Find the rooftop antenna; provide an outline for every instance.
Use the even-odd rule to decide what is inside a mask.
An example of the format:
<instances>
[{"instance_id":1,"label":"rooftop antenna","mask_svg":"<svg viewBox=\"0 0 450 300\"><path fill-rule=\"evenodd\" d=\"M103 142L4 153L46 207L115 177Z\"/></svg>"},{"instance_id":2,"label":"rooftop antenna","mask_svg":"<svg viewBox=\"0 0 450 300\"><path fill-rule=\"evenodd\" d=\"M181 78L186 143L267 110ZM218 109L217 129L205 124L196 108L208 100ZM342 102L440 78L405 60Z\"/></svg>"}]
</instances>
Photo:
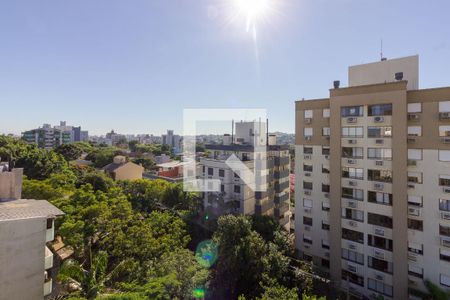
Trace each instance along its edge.
<instances>
[{"instance_id":1,"label":"rooftop antenna","mask_svg":"<svg viewBox=\"0 0 450 300\"><path fill-rule=\"evenodd\" d=\"M380 55L381 61L386 61L386 59L383 55L383 39L381 39Z\"/></svg>"}]
</instances>

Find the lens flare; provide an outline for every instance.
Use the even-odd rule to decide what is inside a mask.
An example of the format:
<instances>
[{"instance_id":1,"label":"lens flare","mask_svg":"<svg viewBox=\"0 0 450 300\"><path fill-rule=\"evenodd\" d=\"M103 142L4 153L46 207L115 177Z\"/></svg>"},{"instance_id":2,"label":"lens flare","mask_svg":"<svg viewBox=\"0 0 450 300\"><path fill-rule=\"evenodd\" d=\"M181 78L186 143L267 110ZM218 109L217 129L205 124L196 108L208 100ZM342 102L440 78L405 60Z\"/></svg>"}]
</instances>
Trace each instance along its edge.
<instances>
[{"instance_id":1,"label":"lens flare","mask_svg":"<svg viewBox=\"0 0 450 300\"><path fill-rule=\"evenodd\" d=\"M196 249L195 256L197 261L201 266L205 268L209 268L216 262L218 253L218 249L216 244L211 240L206 240L199 243L199 244Z\"/></svg>"},{"instance_id":2,"label":"lens flare","mask_svg":"<svg viewBox=\"0 0 450 300\"><path fill-rule=\"evenodd\" d=\"M205 296L205 290L202 288L195 288L193 291L193 297L196 299L203 299Z\"/></svg>"}]
</instances>

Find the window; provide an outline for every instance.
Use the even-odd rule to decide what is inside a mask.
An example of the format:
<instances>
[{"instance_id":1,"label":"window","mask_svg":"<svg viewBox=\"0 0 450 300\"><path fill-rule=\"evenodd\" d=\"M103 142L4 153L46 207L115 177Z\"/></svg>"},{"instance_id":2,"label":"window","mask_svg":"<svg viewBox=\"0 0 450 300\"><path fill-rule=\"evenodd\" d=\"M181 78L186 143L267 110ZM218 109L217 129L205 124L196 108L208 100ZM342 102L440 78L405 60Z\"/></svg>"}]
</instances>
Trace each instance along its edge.
<instances>
[{"instance_id":1,"label":"window","mask_svg":"<svg viewBox=\"0 0 450 300\"><path fill-rule=\"evenodd\" d=\"M413 230L422 231L423 231L423 221L419 220L411 219L408 218L407 223L408 221L408 228Z\"/></svg>"},{"instance_id":2,"label":"window","mask_svg":"<svg viewBox=\"0 0 450 300\"><path fill-rule=\"evenodd\" d=\"M408 242L408 251L416 254L423 255L423 246L422 244L418 244L410 242Z\"/></svg>"},{"instance_id":3,"label":"window","mask_svg":"<svg viewBox=\"0 0 450 300\"><path fill-rule=\"evenodd\" d=\"M408 159L411 160L422 160L422 149L408 149Z\"/></svg>"},{"instance_id":4,"label":"window","mask_svg":"<svg viewBox=\"0 0 450 300\"><path fill-rule=\"evenodd\" d=\"M388 228L392 228L392 218L384 215L381 215L373 213L368 213L368 224L384 227Z\"/></svg>"},{"instance_id":5,"label":"window","mask_svg":"<svg viewBox=\"0 0 450 300\"><path fill-rule=\"evenodd\" d=\"M450 228L449 226L441 225L440 223L439 227L439 231L440 235L442 235L450 237Z\"/></svg>"},{"instance_id":6,"label":"window","mask_svg":"<svg viewBox=\"0 0 450 300\"><path fill-rule=\"evenodd\" d=\"M408 136L421 136L422 134L422 127L420 126L408 126Z\"/></svg>"},{"instance_id":7,"label":"window","mask_svg":"<svg viewBox=\"0 0 450 300\"><path fill-rule=\"evenodd\" d=\"M312 244L313 242L312 243L312 238L308 236L304 235L303 236L303 242L308 244Z\"/></svg>"},{"instance_id":8,"label":"window","mask_svg":"<svg viewBox=\"0 0 450 300\"><path fill-rule=\"evenodd\" d=\"M221 192L225 192L225 187L222 183L221 186Z\"/></svg>"},{"instance_id":9,"label":"window","mask_svg":"<svg viewBox=\"0 0 450 300\"><path fill-rule=\"evenodd\" d=\"M343 198L362 201L363 199L363 194L364 194L363 190L359 189L355 189L343 187L341 191L341 194L342 198Z\"/></svg>"},{"instance_id":10,"label":"window","mask_svg":"<svg viewBox=\"0 0 450 300\"><path fill-rule=\"evenodd\" d=\"M448 126L439 126L439 136L442 137L450 137L450 126L446 125Z\"/></svg>"},{"instance_id":11,"label":"window","mask_svg":"<svg viewBox=\"0 0 450 300\"><path fill-rule=\"evenodd\" d=\"M208 175L212 175L210 176L214 175L214 169L212 168L208 168Z\"/></svg>"},{"instance_id":12,"label":"window","mask_svg":"<svg viewBox=\"0 0 450 300\"><path fill-rule=\"evenodd\" d=\"M362 276L360 276L354 273L352 273L346 270L342 270L342 280L352 282L350 283L356 284L360 286L364 287L364 277Z\"/></svg>"},{"instance_id":13,"label":"window","mask_svg":"<svg viewBox=\"0 0 450 300\"><path fill-rule=\"evenodd\" d=\"M313 206L313 201L310 199L303 199L303 207L308 208L312 208Z\"/></svg>"},{"instance_id":14,"label":"window","mask_svg":"<svg viewBox=\"0 0 450 300\"><path fill-rule=\"evenodd\" d=\"M450 212L450 200L443 199L439 199L439 210L444 211Z\"/></svg>"},{"instance_id":15,"label":"window","mask_svg":"<svg viewBox=\"0 0 450 300\"><path fill-rule=\"evenodd\" d=\"M322 202L322 210L325 211L330 211L330 203L328 202Z\"/></svg>"},{"instance_id":16,"label":"window","mask_svg":"<svg viewBox=\"0 0 450 300\"><path fill-rule=\"evenodd\" d=\"M326 240L322 240L322 248L326 249L330 249L329 243L330 242Z\"/></svg>"},{"instance_id":17,"label":"window","mask_svg":"<svg viewBox=\"0 0 450 300\"><path fill-rule=\"evenodd\" d=\"M355 251L350 250L345 248L342 248L342 250L341 255L343 259L353 262L363 265L364 265L364 254L359 253Z\"/></svg>"},{"instance_id":18,"label":"window","mask_svg":"<svg viewBox=\"0 0 450 300\"><path fill-rule=\"evenodd\" d=\"M236 193L240 193L241 190L239 185L234 185L234 192Z\"/></svg>"},{"instance_id":19,"label":"window","mask_svg":"<svg viewBox=\"0 0 450 300\"><path fill-rule=\"evenodd\" d=\"M223 169L219 169L219 177L224 177L225 175L225 171Z\"/></svg>"},{"instance_id":20,"label":"window","mask_svg":"<svg viewBox=\"0 0 450 300\"><path fill-rule=\"evenodd\" d=\"M441 274L440 275L440 284L445 286L450 287L450 276L445 275Z\"/></svg>"},{"instance_id":21,"label":"window","mask_svg":"<svg viewBox=\"0 0 450 300\"><path fill-rule=\"evenodd\" d=\"M364 171L362 168L344 167L342 169L342 177L344 178L357 179L361 180L364 179Z\"/></svg>"},{"instance_id":22,"label":"window","mask_svg":"<svg viewBox=\"0 0 450 300\"><path fill-rule=\"evenodd\" d=\"M392 149L388 148L368 148L368 159L387 160L391 160L392 158Z\"/></svg>"},{"instance_id":23,"label":"window","mask_svg":"<svg viewBox=\"0 0 450 300\"><path fill-rule=\"evenodd\" d=\"M304 118L313 118L313 110L305 110L304 113Z\"/></svg>"},{"instance_id":24,"label":"window","mask_svg":"<svg viewBox=\"0 0 450 300\"><path fill-rule=\"evenodd\" d=\"M363 157L363 148L361 147L342 147L342 156L343 158L347 158L362 159Z\"/></svg>"},{"instance_id":25,"label":"window","mask_svg":"<svg viewBox=\"0 0 450 300\"><path fill-rule=\"evenodd\" d=\"M322 166L322 173L327 174L329 174L330 173L329 166L323 165Z\"/></svg>"},{"instance_id":26,"label":"window","mask_svg":"<svg viewBox=\"0 0 450 300\"><path fill-rule=\"evenodd\" d=\"M323 221L322 222L322 229L328 231L330 230L330 225L327 223Z\"/></svg>"},{"instance_id":27,"label":"window","mask_svg":"<svg viewBox=\"0 0 450 300\"><path fill-rule=\"evenodd\" d=\"M439 178L439 185L442 186L450 186L450 175L440 175Z\"/></svg>"},{"instance_id":28,"label":"window","mask_svg":"<svg viewBox=\"0 0 450 300\"><path fill-rule=\"evenodd\" d=\"M422 184L422 173L420 172L408 172L407 175L407 179L409 183L415 183Z\"/></svg>"},{"instance_id":29,"label":"window","mask_svg":"<svg viewBox=\"0 0 450 300\"><path fill-rule=\"evenodd\" d=\"M368 129L368 137L371 138L381 138L392 137L392 127L385 127L369 126Z\"/></svg>"},{"instance_id":30,"label":"window","mask_svg":"<svg viewBox=\"0 0 450 300\"><path fill-rule=\"evenodd\" d=\"M313 184L314 183L310 182L303 181L303 188L307 190L312 190L313 188Z\"/></svg>"},{"instance_id":31,"label":"window","mask_svg":"<svg viewBox=\"0 0 450 300\"><path fill-rule=\"evenodd\" d=\"M450 101L442 101L440 102L439 103L439 112L450 112Z\"/></svg>"},{"instance_id":32,"label":"window","mask_svg":"<svg viewBox=\"0 0 450 300\"><path fill-rule=\"evenodd\" d=\"M422 197L420 196L416 196L408 195L408 205L417 206L417 207L421 207L423 206Z\"/></svg>"},{"instance_id":33,"label":"window","mask_svg":"<svg viewBox=\"0 0 450 300\"><path fill-rule=\"evenodd\" d=\"M361 232L356 231L344 228L342 228L342 238L345 239L355 242L359 243L364 244L364 234Z\"/></svg>"},{"instance_id":34,"label":"window","mask_svg":"<svg viewBox=\"0 0 450 300\"><path fill-rule=\"evenodd\" d=\"M369 169L368 172L368 180L372 181L387 182L392 182L392 171L388 170L373 170Z\"/></svg>"},{"instance_id":35,"label":"window","mask_svg":"<svg viewBox=\"0 0 450 300\"><path fill-rule=\"evenodd\" d=\"M321 262L321 266L328 269L330 268L330 261L326 259L323 259L322 257Z\"/></svg>"},{"instance_id":36,"label":"window","mask_svg":"<svg viewBox=\"0 0 450 300\"><path fill-rule=\"evenodd\" d=\"M304 135L305 137L312 136L313 134L313 128L309 127L305 127L304 130Z\"/></svg>"},{"instance_id":37,"label":"window","mask_svg":"<svg viewBox=\"0 0 450 300\"><path fill-rule=\"evenodd\" d=\"M322 112L323 116L323 118L330 118L330 109L328 108L324 108Z\"/></svg>"},{"instance_id":38,"label":"window","mask_svg":"<svg viewBox=\"0 0 450 300\"><path fill-rule=\"evenodd\" d=\"M202 166L202 172L205 173L205 166Z\"/></svg>"},{"instance_id":39,"label":"window","mask_svg":"<svg viewBox=\"0 0 450 300\"><path fill-rule=\"evenodd\" d=\"M329 193L330 191L330 185L324 184L322 184L322 192Z\"/></svg>"},{"instance_id":40,"label":"window","mask_svg":"<svg viewBox=\"0 0 450 300\"><path fill-rule=\"evenodd\" d=\"M368 256L368 266L371 268L387 273L392 274L393 264L390 262L380 259L375 258L370 256Z\"/></svg>"},{"instance_id":41,"label":"window","mask_svg":"<svg viewBox=\"0 0 450 300\"><path fill-rule=\"evenodd\" d=\"M450 150L439 150L439 161L448 162L450 162Z\"/></svg>"},{"instance_id":42,"label":"window","mask_svg":"<svg viewBox=\"0 0 450 300\"><path fill-rule=\"evenodd\" d=\"M388 193L378 192L372 191L368 191L368 202L386 205L392 205L392 194Z\"/></svg>"},{"instance_id":43,"label":"window","mask_svg":"<svg viewBox=\"0 0 450 300\"><path fill-rule=\"evenodd\" d=\"M325 136L330 136L330 128L328 127L323 127L322 130L322 135Z\"/></svg>"},{"instance_id":44,"label":"window","mask_svg":"<svg viewBox=\"0 0 450 300\"><path fill-rule=\"evenodd\" d=\"M303 153L306 154L313 154L313 148L311 147L303 147Z\"/></svg>"},{"instance_id":45,"label":"window","mask_svg":"<svg viewBox=\"0 0 450 300\"><path fill-rule=\"evenodd\" d=\"M51 229L53 226L53 219L49 218L51 219L47 219L46 226L47 229Z\"/></svg>"},{"instance_id":46,"label":"window","mask_svg":"<svg viewBox=\"0 0 450 300\"><path fill-rule=\"evenodd\" d=\"M342 137L347 138L360 138L364 136L363 131L363 127L342 127Z\"/></svg>"},{"instance_id":47,"label":"window","mask_svg":"<svg viewBox=\"0 0 450 300\"><path fill-rule=\"evenodd\" d=\"M305 217L304 215L303 220L303 224L306 225L312 226L313 222L312 218L308 217Z\"/></svg>"},{"instance_id":48,"label":"window","mask_svg":"<svg viewBox=\"0 0 450 300\"><path fill-rule=\"evenodd\" d=\"M322 146L322 155L330 155L330 147L326 146Z\"/></svg>"},{"instance_id":49,"label":"window","mask_svg":"<svg viewBox=\"0 0 450 300\"><path fill-rule=\"evenodd\" d=\"M379 104L377 105L369 105L368 108L368 116L383 116L392 115L392 104Z\"/></svg>"},{"instance_id":50,"label":"window","mask_svg":"<svg viewBox=\"0 0 450 300\"><path fill-rule=\"evenodd\" d=\"M407 112L410 113L420 113L422 110L422 104L420 103L409 103L407 106Z\"/></svg>"},{"instance_id":51,"label":"window","mask_svg":"<svg viewBox=\"0 0 450 300\"><path fill-rule=\"evenodd\" d=\"M450 262L450 252L449 250L441 249L440 250L440 259L445 261Z\"/></svg>"},{"instance_id":52,"label":"window","mask_svg":"<svg viewBox=\"0 0 450 300\"><path fill-rule=\"evenodd\" d=\"M304 164L303 167L303 171L308 172L313 172L313 166L311 165Z\"/></svg>"},{"instance_id":53,"label":"window","mask_svg":"<svg viewBox=\"0 0 450 300\"><path fill-rule=\"evenodd\" d=\"M349 106L345 107L342 107L341 110L341 116L344 117L352 117L363 116L363 106Z\"/></svg>"},{"instance_id":54,"label":"window","mask_svg":"<svg viewBox=\"0 0 450 300\"><path fill-rule=\"evenodd\" d=\"M375 280L371 278L368 278L368 289L385 295L389 297L392 297L393 295L393 287L384 283L380 281Z\"/></svg>"},{"instance_id":55,"label":"window","mask_svg":"<svg viewBox=\"0 0 450 300\"><path fill-rule=\"evenodd\" d=\"M346 219L353 220L361 222L364 222L364 212L360 210L346 208L342 208L342 217Z\"/></svg>"},{"instance_id":56,"label":"window","mask_svg":"<svg viewBox=\"0 0 450 300\"><path fill-rule=\"evenodd\" d=\"M393 241L390 239L368 234L368 245L373 247L378 248L385 250L392 251L393 249Z\"/></svg>"},{"instance_id":57,"label":"window","mask_svg":"<svg viewBox=\"0 0 450 300\"><path fill-rule=\"evenodd\" d=\"M239 171L235 171L234 174L234 178L240 178L239 173Z\"/></svg>"}]
</instances>

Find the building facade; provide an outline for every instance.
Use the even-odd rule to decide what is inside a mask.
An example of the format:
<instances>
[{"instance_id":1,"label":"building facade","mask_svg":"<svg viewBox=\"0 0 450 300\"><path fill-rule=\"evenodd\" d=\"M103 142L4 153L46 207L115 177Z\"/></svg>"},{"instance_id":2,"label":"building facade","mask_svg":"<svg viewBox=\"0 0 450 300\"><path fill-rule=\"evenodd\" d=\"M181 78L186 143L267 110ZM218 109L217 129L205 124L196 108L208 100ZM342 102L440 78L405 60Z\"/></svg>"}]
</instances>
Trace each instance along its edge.
<instances>
[{"instance_id":1,"label":"building facade","mask_svg":"<svg viewBox=\"0 0 450 300\"><path fill-rule=\"evenodd\" d=\"M220 182L220 192L204 192L204 207L207 213L215 217L225 214L262 215L268 215L273 217L284 227L289 231L290 225L289 196L289 178L290 164L289 149L287 145L277 145L275 137L271 135L268 140L264 123L258 122L242 122L236 124L236 135L224 135L222 144L205 145L209 156L200 158L200 179L214 179ZM228 160L232 155L236 156L254 176L244 179L245 175L231 168ZM265 191L255 191L250 185L254 184L256 188L265 185ZM266 179L264 183L262 178Z\"/></svg>"},{"instance_id":2,"label":"building facade","mask_svg":"<svg viewBox=\"0 0 450 300\"><path fill-rule=\"evenodd\" d=\"M332 281L351 299L361 299L374 296L386 299L419 299L426 289L423 281L428 280L445 290L450 290L450 138L450 87L418 90L418 67L418 56L394 60L386 60L373 64L351 67L349 81L351 85L341 89L338 83L330 90L330 98L296 102L296 246L302 256L329 272ZM373 75L375 79L373 84L368 80ZM380 74L385 74L385 80L380 79Z\"/></svg>"},{"instance_id":3,"label":"building facade","mask_svg":"<svg viewBox=\"0 0 450 300\"><path fill-rule=\"evenodd\" d=\"M26 300L43 299L47 297L51 297L53 281L57 274L53 266L53 253L46 245L54 240L54 219L64 213L45 200L39 200L21 199L22 168L9 170L1 169L0 174L0 291L0 299L22 299Z\"/></svg>"},{"instance_id":4,"label":"building facade","mask_svg":"<svg viewBox=\"0 0 450 300\"><path fill-rule=\"evenodd\" d=\"M52 149L62 144L81 141L88 141L88 131L81 131L81 127L75 127L66 125L66 121L61 121L59 125L53 127L49 124L44 124L43 126L36 129L29 130L22 133L22 139L31 144L36 144L38 147L46 149Z\"/></svg>"}]
</instances>

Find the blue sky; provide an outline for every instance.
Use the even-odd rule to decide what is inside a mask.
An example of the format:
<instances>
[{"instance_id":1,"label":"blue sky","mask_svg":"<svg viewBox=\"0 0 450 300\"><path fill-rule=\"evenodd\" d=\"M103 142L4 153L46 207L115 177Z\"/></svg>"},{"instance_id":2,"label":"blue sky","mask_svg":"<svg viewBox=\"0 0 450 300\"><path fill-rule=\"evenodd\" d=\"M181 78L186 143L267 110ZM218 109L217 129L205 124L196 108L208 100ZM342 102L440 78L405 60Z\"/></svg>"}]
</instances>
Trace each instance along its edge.
<instances>
[{"instance_id":1,"label":"blue sky","mask_svg":"<svg viewBox=\"0 0 450 300\"><path fill-rule=\"evenodd\" d=\"M245 17L239 16L230 21L235 7L232 0L2 0L0 4L0 100L2 111L0 122L0 133L15 133L47 123L55 124L62 119L73 125L80 125L94 134L102 134L111 129L124 133L161 133L169 127L181 132L183 108L267 108L272 131L294 132L294 101L301 98L315 98L326 97L334 79L340 79L345 86L347 79L347 66L379 60L380 41L383 37L385 57L391 58L416 54L420 55L420 88L450 85L450 0L421 1L407 0L269 0L274 8L258 21L256 46L252 34L246 31Z\"/></svg>"}]
</instances>

